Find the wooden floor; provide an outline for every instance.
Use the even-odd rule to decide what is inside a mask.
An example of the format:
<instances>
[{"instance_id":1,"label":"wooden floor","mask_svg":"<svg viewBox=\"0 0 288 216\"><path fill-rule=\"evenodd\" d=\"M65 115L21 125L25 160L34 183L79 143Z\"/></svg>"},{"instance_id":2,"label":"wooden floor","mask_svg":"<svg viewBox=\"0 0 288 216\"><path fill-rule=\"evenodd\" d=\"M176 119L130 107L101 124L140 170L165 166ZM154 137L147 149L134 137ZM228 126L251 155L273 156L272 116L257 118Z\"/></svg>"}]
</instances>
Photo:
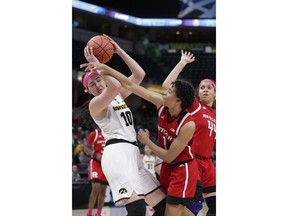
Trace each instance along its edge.
<instances>
[{"instance_id":1,"label":"wooden floor","mask_svg":"<svg viewBox=\"0 0 288 216\"><path fill-rule=\"evenodd\" d=\"M125 207L110 207L104 206L104 207L102 211L102 216L125 216L127 215L127 211L126 211ZM72 212L72 216L86 216L87 209L80 209L78 210L73 210ZM204 202L203 208L198 214L197 216L204 216L206 215L207 207L205 203ZM146 216L152 216L153 212L153 211L150 210L150 207L147 206ZM96 209L94 209L93 212L93 216L95 215L96 211Z\"/></svg>"}]
</instances>

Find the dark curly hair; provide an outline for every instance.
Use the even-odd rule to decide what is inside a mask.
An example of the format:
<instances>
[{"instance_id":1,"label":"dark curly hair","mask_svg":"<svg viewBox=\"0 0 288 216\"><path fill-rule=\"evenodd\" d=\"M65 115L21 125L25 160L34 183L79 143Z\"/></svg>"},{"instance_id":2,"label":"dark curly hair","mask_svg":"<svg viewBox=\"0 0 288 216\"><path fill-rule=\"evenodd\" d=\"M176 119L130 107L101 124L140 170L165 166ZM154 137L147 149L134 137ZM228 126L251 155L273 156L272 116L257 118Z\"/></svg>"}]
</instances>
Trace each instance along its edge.
<instances>
[{"instance_id":1,"label":"dark curly hair","mask_svg":"<svg viewBox=\"0 0 288 216\"><path fill-rule=\"evenodd\" d=\"M194 101L195 94L195 90L192 85L188 82L184 80L180 79L175 80L177 81L172 82L172 87L173 85L175 89L175 93L177 97L181 100L181 108L183 109L187 109L185 108L191 107Z\"/></svg>"}]
</instances>

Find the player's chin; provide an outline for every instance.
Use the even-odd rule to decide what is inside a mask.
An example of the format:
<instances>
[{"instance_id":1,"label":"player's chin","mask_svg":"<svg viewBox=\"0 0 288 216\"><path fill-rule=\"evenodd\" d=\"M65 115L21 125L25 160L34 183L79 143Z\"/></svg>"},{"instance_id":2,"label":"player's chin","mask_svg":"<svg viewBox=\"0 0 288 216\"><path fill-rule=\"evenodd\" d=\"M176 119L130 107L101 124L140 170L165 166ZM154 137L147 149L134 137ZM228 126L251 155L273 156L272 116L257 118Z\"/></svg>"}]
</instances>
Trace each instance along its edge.
<instances>
[{"instance_id":1,"label":"player's chin","mask_svg":"<svg viewBox=\"0 0 288 216\"><path fill-rule=\"evenodd\" d=\"M209 100L210 97L207 95L202 95L201 97L200 95L200 100L202 101L206 100L205 101Z\"/></svg>"},{"instance_id":2,"label":"player's chin","mask_svg":"<svg viewBox=\"0 0 288 216\"><path fill-rule=\"evenodd\" d=\"M98 95L102 94L103 90L104 89L101 89L97 91L97 93Z\"/></svg>"},{"instance_id":3,"label":"player's chin","mask_svg":"<svg viewBox=\"0 0 288 216\"><path fill-rule=\"evenodd\" d=\"M205 96L206 97L201 97L200 100L202 103L207 104L211 102L212 101L211 97Z\"/></svg>"}]
</instances>

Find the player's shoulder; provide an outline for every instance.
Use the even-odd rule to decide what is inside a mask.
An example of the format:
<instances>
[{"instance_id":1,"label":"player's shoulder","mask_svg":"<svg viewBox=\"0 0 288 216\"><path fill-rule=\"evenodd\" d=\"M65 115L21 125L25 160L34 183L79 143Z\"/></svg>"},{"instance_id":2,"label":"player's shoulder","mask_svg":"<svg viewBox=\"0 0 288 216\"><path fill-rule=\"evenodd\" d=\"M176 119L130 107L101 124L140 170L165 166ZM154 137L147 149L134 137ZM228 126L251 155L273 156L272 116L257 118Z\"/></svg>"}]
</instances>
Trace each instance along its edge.
<instances>
[{"instance_id":1,"label":"player's shoulder","mask_svg":"<svg viewBox=\"0 0 288 216\"><path fill-rule=\"evenodd\" d=\"M95 136L96 134L96 130L98 129L95 130L90 132L89 135L90 136Z\"/></svg>"},{"instance_id":2,"label":"player's shoulder","mask_svg":"<svg viewBox=\"0 0 288 216\"><path fill-rule=\"evenodd\" d=\"M195 96L194 99L192 106L191 105L188 109L187 107L187 110L191 115L193 115L199 112L202 107L200 102L199 101Z\"/></svg>"},{"instance_id":3,"label":"player's shoulder","mask_svg":"<svg viewBox=\"0 0 288 216\"><path fill-rule=\"evenodd\" d=\"M88 140L93 140L94 139L96 135L96 131L91 131L88 136Z\"/></svg>"}]
</instances>

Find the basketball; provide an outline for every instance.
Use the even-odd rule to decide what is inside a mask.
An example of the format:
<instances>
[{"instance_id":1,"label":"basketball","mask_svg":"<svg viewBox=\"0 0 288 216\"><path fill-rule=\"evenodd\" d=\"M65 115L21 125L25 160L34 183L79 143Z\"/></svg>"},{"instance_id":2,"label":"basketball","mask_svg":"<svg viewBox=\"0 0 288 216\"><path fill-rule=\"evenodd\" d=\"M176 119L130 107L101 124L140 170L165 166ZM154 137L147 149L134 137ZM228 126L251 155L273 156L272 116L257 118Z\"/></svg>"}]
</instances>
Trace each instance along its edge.
<instances>
[{"instance_id":1,"label":"basketball","mask_svg":"<svg viewBox=\"0 0 288 216\"><path fill-rule=\"evenodd\" d=\"M92 46L94 56L98 59L100 63L105 63L109 61L113 55L114 53L114 48L113 44L110 43L109 39L101 35L97 36L95 36L91 38L88 42L86 46L90 49Z\"/></svg>"}]
</instances>

